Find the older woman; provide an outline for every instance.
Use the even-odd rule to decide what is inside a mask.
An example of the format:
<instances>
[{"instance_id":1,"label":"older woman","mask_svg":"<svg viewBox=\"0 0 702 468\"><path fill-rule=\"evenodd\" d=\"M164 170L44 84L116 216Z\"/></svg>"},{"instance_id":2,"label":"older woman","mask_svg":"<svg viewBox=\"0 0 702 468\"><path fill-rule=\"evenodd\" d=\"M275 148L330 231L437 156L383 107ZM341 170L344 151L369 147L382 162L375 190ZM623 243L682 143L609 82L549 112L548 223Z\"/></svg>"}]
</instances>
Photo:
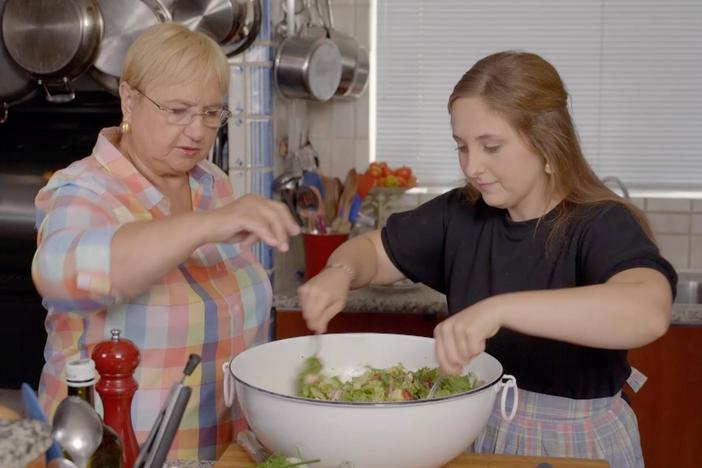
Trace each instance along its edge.
<instances>
[{"instance_id":1,"label":"older woman","mask_svg":"<svg viewBox=\"0 0 702 468\"><path fill-rule=\"evenodd\" d=\"M141 361L135 376L139 384L132 408L133 427L140 442L146 437L169 388L176 379L191 352L202 355L202 364L189 382L194 390L170 456L186 458L214 459L232 439L235 428L221 396L222 363L248 347L267 340L272 292L267 274L251 255L250 245L260 240L282 251L288 250L288 237L300 231L284 205L250 194L235 200L228 177L206 159L219 127L225 124L230 114L223 105L229 82L229 64L217 44L207 36L174 23L155 26L141 34L128 51L119 88L123 118L121 127L101 130L91 155L56 173L36 197L38 246L33 265L33 278L48 307L46 361L40 381L40 397L49 414L66 394L62 374L66 361L89 355L92 347L117 327L141 350Z\"/></svg>"}]
</instances>

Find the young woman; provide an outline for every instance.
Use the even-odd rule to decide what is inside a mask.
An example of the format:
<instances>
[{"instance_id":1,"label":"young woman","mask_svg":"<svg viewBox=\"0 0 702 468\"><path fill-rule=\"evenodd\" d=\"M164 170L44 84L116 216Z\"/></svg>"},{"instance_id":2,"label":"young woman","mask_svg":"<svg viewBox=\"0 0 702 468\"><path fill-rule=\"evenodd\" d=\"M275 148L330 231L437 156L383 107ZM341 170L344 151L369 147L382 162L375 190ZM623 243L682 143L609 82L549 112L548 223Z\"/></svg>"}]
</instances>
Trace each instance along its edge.
<instances>
[{"instance_id":1,"label":"young woman","mask_svg":"<svg viewBox=\"0 0 702 468\"><path fill-rule=\"evenodd\" d=\"M215 460L233 440L234 422L243 425L243 416L226 409L222 395L222 363L250 346L267 341L270 321L271 287L267 274L250 253L250 245L260 239L285 252L288 248L288 237L300 232L285 205L250 194L235 200L228 176L206 159L219 127L225 124L230 114L224 106L229 82L229 65L220 47L210 37L173 22L146 29L133 43L126 56L119 90L123 116L121 127L101 130L92 154L57 172L36 197L38 242L32 275L48 309L46 359L38 391L48 415L67 393L62 375L66 361L89 356L94 345L110 336L110 329L117 328L140 349L141 359L134 378L140 383L132 404L132 421L139 442L143 442L190 353L199 353L203 361L189 381L194 390L172 448L171 457Z\"/></svg>"},{"instance_id":2,"label":"young woman","mask_svg":"<svg viewBox=\"0 0 702 468\"><path fill-rule=\"evenodd\" d=\"M508 424L495 412L475 445L475 451L607 459L614 468L643 466L636 417L620 395L626 381L637 389L641 376L626 363L627 349L644 345L665 334L669 324L677 273L660 255L642 213L605 187L584 160L569 112L565 88L555 68L538 55L506 51L480 59L459 81L449 99L449 111L459 162L467 183L411 211L392 215L383 229L351 239L330 256L326 269L298 289L307 326L318 332L324 332L330 319L343 309L349 289L408 278L446 293L450 317L435 327L436 358L443 371L456 374L479 352L486 351L500 360L507 373L515 375L520 388L518 416Z\"/></svg>"}]
</instances>

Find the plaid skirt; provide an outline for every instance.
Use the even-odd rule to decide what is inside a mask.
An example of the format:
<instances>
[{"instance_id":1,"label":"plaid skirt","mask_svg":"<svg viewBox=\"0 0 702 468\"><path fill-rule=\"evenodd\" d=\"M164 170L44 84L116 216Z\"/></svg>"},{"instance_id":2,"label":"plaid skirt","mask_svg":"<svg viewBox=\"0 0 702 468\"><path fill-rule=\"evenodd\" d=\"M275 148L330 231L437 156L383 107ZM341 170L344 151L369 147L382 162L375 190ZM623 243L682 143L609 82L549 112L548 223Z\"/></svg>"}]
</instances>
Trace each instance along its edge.
<instances>
[{"instance_id":1,"label":"plaid skirt","mask_svg":"<svg viewBox=\"0 0 702 468\"><path fill-rule=\"evenodd\" d=\"M585 400L578 400L519 390L517 413L512 421L505 421L500 414L499 404L495 404L485 430L479 435L474 444L474 452L522 455L604 459L608 461L611 468L644 468L636 416L632 409L621 397L619 392L613 397ZM633 389L638 390L645 380L644 375L632 368L632 375L628 382ZM510 411L513 401L511 391L507 399L506 411Z\"/></svg>"}]
</instances>

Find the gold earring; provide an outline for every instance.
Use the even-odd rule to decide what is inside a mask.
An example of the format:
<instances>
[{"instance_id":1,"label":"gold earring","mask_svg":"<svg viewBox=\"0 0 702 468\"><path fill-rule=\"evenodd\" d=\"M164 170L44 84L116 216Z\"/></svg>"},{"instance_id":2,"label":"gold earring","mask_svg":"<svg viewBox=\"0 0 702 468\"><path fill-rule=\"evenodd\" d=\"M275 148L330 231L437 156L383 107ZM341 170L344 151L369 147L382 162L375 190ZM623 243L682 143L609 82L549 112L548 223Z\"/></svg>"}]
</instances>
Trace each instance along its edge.
<instances>
[{"instance_id":1,"label":"gold earring","mask_svg":"<svg viewBox=\"0 0 702 468\"><path fill-rule=\"evenodd\" d=\"M130 123L127 121L122 121L120 125L120 127L122 134L126 134L130 132L131 128Z\"/></svg>"},{"instance_id":2,"label":"gold earring","mask_svg":"<svg viewBox=\"0 0 702 468\"><path fill-rule=\"evenodd\" d=\"M553 171L552 171L551 167L547 162L544 167L544 169L547 174L551 175Z\"/></svg>"}]
</instances>

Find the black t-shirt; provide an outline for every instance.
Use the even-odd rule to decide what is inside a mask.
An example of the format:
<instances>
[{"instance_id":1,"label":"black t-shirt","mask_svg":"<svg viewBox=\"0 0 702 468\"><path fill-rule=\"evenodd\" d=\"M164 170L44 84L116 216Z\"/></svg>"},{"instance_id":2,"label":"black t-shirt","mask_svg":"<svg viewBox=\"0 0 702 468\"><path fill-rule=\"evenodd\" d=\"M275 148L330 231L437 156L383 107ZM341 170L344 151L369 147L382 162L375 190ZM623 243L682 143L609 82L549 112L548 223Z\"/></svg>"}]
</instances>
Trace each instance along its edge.
<instances>
[{"instance_id":1,"label":"black t-shirt","mask_svg":"<svg viewBox=\"0 0 702 468\"><path fill-rule=\"evenodd\" d=\"M490 207L480 200L471 205L461 189L454 189L410 211L391 215L382 233L382 241L391 261L408 279L425 284L447 295L449 313L453 314L489 296L518 291L565 288L603 283L616 273L635 267L653 268L667 276L674 293L677 280L675 270L661 255L628 210L615 202L576 207L575 220L547 251L547 238L559 208L555 208L540 220L513 222L506 210ZM515 376L519 387L530 391L578 399L608 397L619 391L630 374L625 350L599 349L531 336L503 328L487 342L486 351L498 359L507 373Z\"/></svg>"}]
</instances>

